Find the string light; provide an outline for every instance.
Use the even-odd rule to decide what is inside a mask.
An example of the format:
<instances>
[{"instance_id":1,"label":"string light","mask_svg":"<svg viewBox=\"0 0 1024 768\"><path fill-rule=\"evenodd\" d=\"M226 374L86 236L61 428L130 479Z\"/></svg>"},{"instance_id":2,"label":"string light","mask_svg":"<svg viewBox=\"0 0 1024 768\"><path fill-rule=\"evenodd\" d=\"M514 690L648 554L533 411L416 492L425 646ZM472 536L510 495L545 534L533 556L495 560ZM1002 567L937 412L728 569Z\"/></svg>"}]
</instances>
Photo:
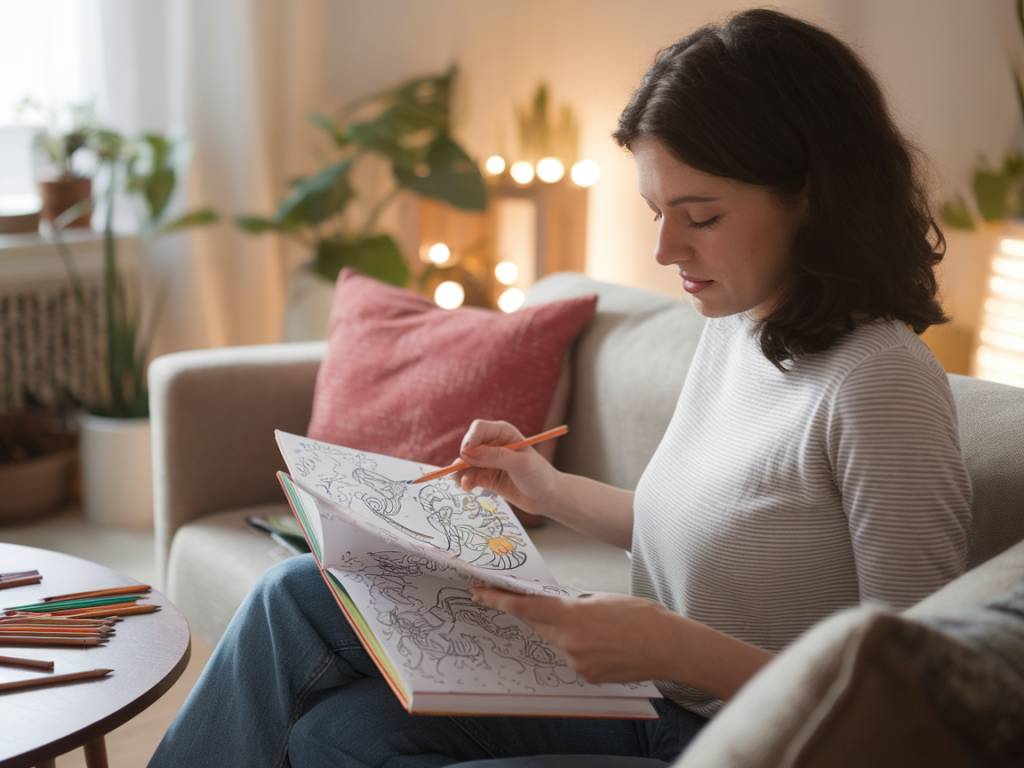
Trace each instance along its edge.
<instances>
[{"instance_id":1,"label":"string light","mask_svg":"<svg viewBox=\"0 0 1024 768\"><path fill-rule=\"evenodd\" d=\"M544 157L538 161L536 169L537 177L542 181L548 183L554 183L564 178L565 170L563 163L558 159L554 157Z\"/></svg>"},{"instance_id":2,"label":"string light","mask_svg":"<svg viewBox=\"0 0 1024 768\"><path fill-rule=\"evenodd\" d=\"M494 271L495 277L499 283L508 286L512 285L518 280L519 274L519 268L515 263L507 261L502 261L495 265Z\"/></svg>"},{"instance_id":3,"label":"string light","mask_svg":"<svg viewBox=\"0 0 1024 768\"><path fill-rule=\"evenodd\" d=\"M506 169L506 162L504 158L499 155L492 155L485 160L485 170L492 175L500 175Z\"/></svg>"},{"instance_id":4,"label":"string light","mask_svg":"<svg viewBox=\"0 0 1024 768\"><path fill-rule=\"evenodd\" d=\"M525 299L525 295L521 289L512 287L502 292L497 301L499 308L506 313L511 313L521 307Z\"/></svg>"},{"instance_id":5,"label":"string light","mask_svg":"<svg viewBox=\"0 0 1024 768\"><path fill-rule=\"evenodd\" d=\"M430 246L428 253L428 257L429 261L437 265L443 265L447 263L451 257L451 252L448 246L441 241Z\"/></svg>"},{"instance_id":6,"label":"string light","mask_svg":"<svg viewBox=\"0 0 1024 768\"><path fill-rule=\"evenodd\" d=\"M588 187L593 185L599 180L600 174L598 164L594 161L589 159L585 159L577 162L573 165L570 174L572 181L579 186L584 187Z\"/></svg>"},{"instance_id":7,"label":"string light","mask_svg":"<svg viewBox=\"0 0 1024 768\"><path fill-rule=\"evenodd\" d=\"M514 181L522 185L530 184L534 177L534 169L532 164L527 161L520 161L514 162L510 168L510 174Z\"/></svg>"},{"instance_id":8,"label":"string light","mask_svg":"<svg viewBox=\"0 0 1024 768\"><path fill-rule=\"evenodd\" d=\"M439 283L434 292L434 300L437 305L444 309L455 309L462 305L465 299L465 292L461 284L454 281L448 280Z\"/></svg>"}]
</instances>

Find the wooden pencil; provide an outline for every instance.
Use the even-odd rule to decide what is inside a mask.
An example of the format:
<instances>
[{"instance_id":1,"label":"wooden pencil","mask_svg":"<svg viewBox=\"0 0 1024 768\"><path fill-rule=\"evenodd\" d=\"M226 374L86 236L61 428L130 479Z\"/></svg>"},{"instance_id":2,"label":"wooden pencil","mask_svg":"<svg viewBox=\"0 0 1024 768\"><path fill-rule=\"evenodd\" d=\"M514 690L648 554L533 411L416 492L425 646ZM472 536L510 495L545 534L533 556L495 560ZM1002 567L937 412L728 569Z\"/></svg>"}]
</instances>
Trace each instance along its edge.
<instances>
[{"instance_id":1,"label":"wooden pencil","mask_svg":"<svg viewBox=\"0 0 1024 768\"><path fill-rule=\"evenodd\" d=\"M0 684L0 692L19 690L29 688L104 677L112 672L112 669L95 669L78 672L55 675L49 675L8 682Z\"/></svg>"},{"instance_id":2,"label":"wooden pencil","mask_svg":"<svg viewBox=\"0 0 1024 768\"><path fill-rule=\"evenodd\" d=\"M147 596L143 594L130 594L98 598L87 598L76 600L53 601L49 603L41 602L7 607L4 611L38 612L95 607L133 602Z\"/></svg>"},{"instance_id":3,"label":"wooden pencil","mask_svg":"<svg viewBox=\"0 0 1024 768\"><path fill-rule=\"evenodd\" d=\"M569 431L568 426L564 424L512 443L501 446L510 450L517 450L564 435ZM408 481L409 484L415 484L439 478L471 466L460 458L452 464L427 473L414 480Z\"/></svg>"},{"instance_id":4,"label":"wooden pencil","mask_svg":"<svg viewBox=\"0 0 1024 768\"><path fill-rule=\"evenodd\" d=\"M0 656L0 666L13 666L40 669L51 671L54 669L54 661L41 660L7 656Z\"/></svg>"},{"instance_id":5,"label":"wooden pencil","mask_svg":"<svg viewBox=\"0 0 1024 768\"><path fill-rule=\"evenodd\" d=\"M150 585L129 585L125 586L103 589L46 597L42 598L42 602L51 602L76 599L104 597L138 593L143 594L151 591Z\"/></svg>"},{"instance_id":6,"label":"wooden pencil","mask_svg":"<svg viewBox=\"0 0 1024 768\"><path fill-rule=\"evenodd\" d=\"M41 576L29 576L27 577L8 579L0 581L0 589L4 589L21 586L25 586L40 583L42 578Z\"/></svg>"},{"instance_id":7,"label":"wooden pencil","mask_svg":"<svg viewBox=\"0 0 1024 768\"><path fill-rule=\"evenodd\" d=\"M35 624L40 624L56 626L72 626L91 627L110 626L115 623L114 619L106 619L100 618L86 619L71 617L53 617L48 614L36 613L26 613L0 617L0 627L7 625L28 622Z\"/></svg>"},{"instance_id":8,"label":"wooden pencil","mask_svg":"<svg viewBox=\"0 0 1024 768\"><path fill-rule=\"evenodd\" d=\"M73 609L65 611L56 611L51 614L57 616L65 615L82 617L93 616L91 617L104 616L121 617L131 615L150 613L159 610L160 606L153 604L144 604L140 605L102 607L82 609Z\"/></svg>"},{"instance_id":9,"label":"wooden pencil","mask_svg":"<svg viewBox=\"0 0 1024 768\"><path fill-rule=\"evenodd\" d=\"M0 573L0 581L31 576L40 576L38 570L29 570L27 571Z\"/></svg>"},{"instance_id":10,"label":"wooden pencil","mask_svg":"<svg viewBox=\"0 0 1024 768\"><path fill-rule=\"evenodd\" d=\"M93 646L107 643L107 638L93 637L66 637L7 634L0 633L0 646L19 645L58 645L81 646Z\"/></svg>"}]
</instances>

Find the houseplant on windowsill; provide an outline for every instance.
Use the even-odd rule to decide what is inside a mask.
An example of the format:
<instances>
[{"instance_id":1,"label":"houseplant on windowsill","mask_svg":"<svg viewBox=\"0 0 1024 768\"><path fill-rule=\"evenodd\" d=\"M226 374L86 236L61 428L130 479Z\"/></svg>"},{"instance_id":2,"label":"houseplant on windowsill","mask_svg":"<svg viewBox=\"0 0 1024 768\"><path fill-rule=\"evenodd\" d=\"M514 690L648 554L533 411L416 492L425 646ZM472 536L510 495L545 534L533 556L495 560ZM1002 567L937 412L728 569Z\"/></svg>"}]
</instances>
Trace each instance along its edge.
<instances>
[{"instance_id":1,"label":"houseplant on windowsill","mask_svg":"<svg viewBox=\"0 0 1024 768\"><path fill-rule=\"evenodd\" d=\"M412 273L393 237L377 230L382 211L404 190L445 202L463 210L484 211L487 205L486 187L477 165L451 136L450 97L456 69L453 65L445 74L412 79L384 92L373 93L346 104L335 117L314 113L311 122L326 133L338 154L320 171L294 180L274 216L239 216L236 223L250 233L277 232L307 247L312 255L293 278L285 336L292 340L324 337L334 281L345 266L395 285L406 286ZM347 226L343 219L349 205L357 197L351 174L358 160L371 155L383 158L390 164L394 187L374 204L360 227Z\"/></svg>"},{"instance_id":2,"label":"houseplant on windowsill","mask_svg":"<svg viewBox=\"0 0 1024 768\"><path fill-rule=\"evenodd\" d=\"M82 504L86 517L100 523L127 525L151 525L152 488L149 439L149 405L146 375L152 338L162 310L164 290L158 287L152 305L147 305L141 290L129 290L125 273L119 266L114 221L119 195L133 201L142 237L153 237L215 222L218 214L209 209L196 210L174 218L169 217L170 204L187 151L187 144L152 132L131 140L107 128L95 131L91 141L100 163L98 175L104 182L103 217L102 324L105 333L104 358L97 389L103 394L94 402L84 403L80 423ZM59 216L51 233L65 263L80 312L89 312L82 285L60 233L63 226L80 212L72 209ZM83 202L80 207L92 207L92 200Z\"/></svg>"},{"instance_id":3,"label":"houseplant on windowsill","mask_svg":"<svg viewBox=\"0 0 1024 768\"><path fill-rule=\"evenodd\" d=\"M18 114L24 120L41 122L44 126L33 135L32 145L43 221L51 222L61 213L91 197L93 165L82 160L89 154L90 142L96 124L93 106L87 103L69 105L63 109L47 109L34 100L26 99L19 105ZM80 215L64 225L68 227L88 228L90 224L90 211L80 209Z\"/></svg>"}]
</instances>

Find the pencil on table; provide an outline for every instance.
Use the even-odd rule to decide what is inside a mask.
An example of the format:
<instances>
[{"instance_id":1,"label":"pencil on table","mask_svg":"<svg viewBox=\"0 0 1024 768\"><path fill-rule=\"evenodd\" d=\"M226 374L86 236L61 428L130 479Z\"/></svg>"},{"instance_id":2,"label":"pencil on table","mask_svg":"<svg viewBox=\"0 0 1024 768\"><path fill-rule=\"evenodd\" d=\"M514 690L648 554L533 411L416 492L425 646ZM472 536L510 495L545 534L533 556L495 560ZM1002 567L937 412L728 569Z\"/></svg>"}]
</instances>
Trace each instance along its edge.
<instances>
[{"instance_id":1,"label":"pencil on table","mask_svg":"<svg viewBox=\"0 0 1024 768\"><path fill-rule=\"evenodd\" d=\"M147 596L143 594L132 594L98 598L75 599L49 602L39 602L21 605L9 606L4 610L9 613L13 611L29 612L42 611L46 612L67 609L92 607L132 602Z\"/></svg>"},{"instance_id":2,"label":"pencil on table","mask_svg":"<svg viewBox=\"0 0 1024 768\"><path fill-rule=\"evenodd\" d=\"M41 676L4 683L0 683L0 692L43 686L103 677L111 673L113 669L95 669L86 671L56 675Z\"/></svg>"},{"instance_id":3,"label":"pencil on table","mask_svg":"<svg viewBox=\"0 0 1024 768\"><path fill-rule=\"evenodd\" d=\"M0 634L8 635L15 634L22 634L54 636L100 636L104 637L113 634L114 630L102 628L85 628L51 627L43 625L27 625L5 625L0 628Z\"/></svg>"},{"instance_id":4,"label":"pencil on table","mask_svg":"<svg viewBox=\"0 0 1024 768\"><path fill-rule=\"evenodd\" d=\"M152 588L148 585L130 585L126 586L110 588L46 597L42 598L42 602L51 602L76 599L93 598L105 597L139 593L141 594L150 592Z\"/></svg>"},{"instance_id":5,"label":"pencil on table","mask_svg":"<svg viewBox=\"0 0 1024 768\"><path fill-rule=\"evenodd\" d=\"M4 589L21 586L25 586L40 583L42 576L27 576L25 577L0 580L0 589Z\"/></svg>"},{"instance_id":6,"label":"pencil on table","mask_svg":"<svg viewBox=\"0 0 1024 768\"><path fill-rule=\"evenodd\" d=\"M139 614L150 613L159 610L160 606L153 604L105 607L60 611L52 612L52 616L60 616L97 617L101 616L112 617L120 617Z\"/></svg>"},{"instance_id":7,"label":"pencil on table","mask_svg":"<svg viewBox=\"0 0 1024 768\"><path fill-rule=\"evenodd\" d=\"M56 626L88 627L111 626L118 620L113 618L105 619L99 618L53 617L48 614L35 612L15 613L11 615L0 617L0 628L7 625L28 622Z\"/></svg>"},{"instance_id":8,"label":"pencil on table","mask_svg":"<svg viewBox=\"0 0 1024 768\"><path fill-rule=\"evenodd\" d=\"M494 447L503 447L513 451L564 435L569 431L568 426L564 424L551 429L503 446L490 446ZM430 472L414 480L408 481L409 484L415 484L435 479L470 467L471 466L460 458L450 465Z\"/></svg>"},{"instance_id":9,"label":"pencil on table","mask_svg":"<svg viewBox=\"0 0 1024 768\"><path fill-rule=\"evenodd\" d=\"M13 634L9 635L0 633L0 646L21 645L46 645L93 646L105 644L109 638L101 637L67 637L24 635Z\"/></svg>"},{"instance_id":10,"label":"pencil on table","mask_svg":"<svg viewBox=\"0 0 1024 768\"><path fill-rule=\"evenodd\" d=\"M14 666L46 670L51 672L54 668L54 661L40 660L7 656L0 656L0 665L5 666Z\"/></svg>"},{"instance_id":11,"label":"pencil on table","mask_svg":"<svg viewBox=\"0 0 1024 768\"><path fill-rule=\"evenodd\" d=\"M28 577L40 576L38 570L30 570L27 571L0 573L0 582L7 580Z\"/></svg>"}]
</instances>

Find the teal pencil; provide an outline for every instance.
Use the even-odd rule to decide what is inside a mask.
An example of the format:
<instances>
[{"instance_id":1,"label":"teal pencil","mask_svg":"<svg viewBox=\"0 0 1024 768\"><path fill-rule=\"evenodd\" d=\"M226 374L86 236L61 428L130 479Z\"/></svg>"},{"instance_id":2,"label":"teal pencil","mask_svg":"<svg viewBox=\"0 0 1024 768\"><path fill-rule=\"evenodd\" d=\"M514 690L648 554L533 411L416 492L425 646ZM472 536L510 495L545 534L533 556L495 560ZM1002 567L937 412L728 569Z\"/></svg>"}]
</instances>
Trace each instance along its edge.
<instances>
[{"instance_id":1,"label":"teal pencil","mask_svg":"<svg viewBox=\"0 0 1024 768\"><path fill-rule=\"evenodd\" d=\"M30 612L34 611L47 612L76 608L97 607L121 603L132 602L149 596L144 594L138 594L101 598L79 599L63 601L54 601L8 607L4 611L21 611Z\"/></svg>"}]
</instances>

